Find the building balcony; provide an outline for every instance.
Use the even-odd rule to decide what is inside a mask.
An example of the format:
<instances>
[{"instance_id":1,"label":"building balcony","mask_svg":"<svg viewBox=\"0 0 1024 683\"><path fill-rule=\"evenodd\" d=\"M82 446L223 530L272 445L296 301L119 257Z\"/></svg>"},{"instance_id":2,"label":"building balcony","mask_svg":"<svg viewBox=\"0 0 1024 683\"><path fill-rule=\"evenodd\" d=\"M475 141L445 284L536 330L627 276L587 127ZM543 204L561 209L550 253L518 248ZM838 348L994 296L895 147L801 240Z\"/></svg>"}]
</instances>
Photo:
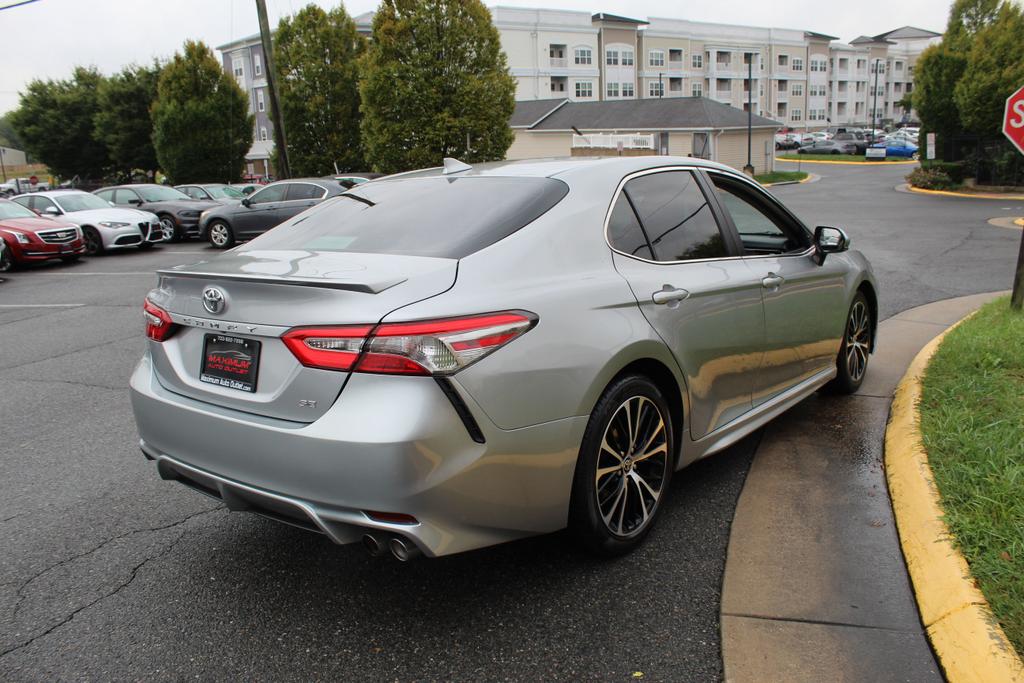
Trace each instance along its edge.
<instances>
[{"instance_id":1,"label":"building balcony","mask_svg":"<svg viewBox=\"0 0 1024 683\"><path fill-rule=\"evenodd\" d=\"M578 135L574 134L572 140L572 148L577 149L589 148L594 149L618 149L621 145L621 149L655 150L654 134L598 134Z\"/></svg>"},{"instance_id":2,"label":"building balcony","mask_svg":"<svg viewBox=\"0 0 1024 683\"><path fill-rule=\"evenodd\" d=\"M550 68L568 68L568 58L560 58L550 57Z\"/></svg>"}]
</instances>

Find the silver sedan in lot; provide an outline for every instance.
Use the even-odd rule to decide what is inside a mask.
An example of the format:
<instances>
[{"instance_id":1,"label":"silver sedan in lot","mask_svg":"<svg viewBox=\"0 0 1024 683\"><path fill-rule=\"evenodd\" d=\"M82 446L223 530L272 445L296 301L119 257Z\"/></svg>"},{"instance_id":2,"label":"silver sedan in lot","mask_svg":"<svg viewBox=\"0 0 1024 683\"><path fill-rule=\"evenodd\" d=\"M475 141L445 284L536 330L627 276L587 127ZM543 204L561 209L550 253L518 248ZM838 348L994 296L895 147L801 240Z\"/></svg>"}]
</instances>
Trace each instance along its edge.
<instances>
[{"instance_id":1,"label":"silver sedan in lot","mask_svg":"<svg viewBox=\"0 0 1024 683\"><path fill-rule=\"evenodd\" d=\"M860 387L875 340L877 289L869 264L837 227L808 228L768 192L731 168L694 158L646 157L505 162L471 167L449 159L443 168L408 173L353 187L227 254L163 271L144 303L148 349L131 377L131 395L143 453L163 476L221 500L232 510L247 510L325 534L336 543L363 542L374 554L389 548L400 559L449 554L568 527L590 550L612 556L640 544L658 516L674 472L737 441L818 389L849 393Z\"/></svg>"}]
</instances>

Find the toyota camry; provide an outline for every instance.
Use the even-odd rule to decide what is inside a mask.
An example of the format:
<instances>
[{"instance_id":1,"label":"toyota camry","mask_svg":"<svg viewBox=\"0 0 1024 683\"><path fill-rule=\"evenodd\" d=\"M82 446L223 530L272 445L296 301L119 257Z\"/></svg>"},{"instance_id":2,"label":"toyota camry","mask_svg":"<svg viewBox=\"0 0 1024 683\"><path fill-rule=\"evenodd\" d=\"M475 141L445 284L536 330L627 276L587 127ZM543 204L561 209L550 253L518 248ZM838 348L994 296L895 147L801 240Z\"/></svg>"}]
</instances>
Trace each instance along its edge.
<instances>
[{"instance_id":1,"label":"toyota camry","mask_svg":"<svg viewBox=\"0 0 1024 683\"><path fill-rule=\"evenodd\" d=\"M324 534L338 544L362 542L373 554L441 556L565 528L597 554L618 555L639 545L658 518L674 472L734 443L817 390L852 393L861 385L875 341L877 289L870 265L838 227L808 228L769 192L729 167L692 158L646 157L505 162L471 166L449 159L439 168L392 176L349 189L224 255L163 271L143 303L148 349L130 379L141 450L162 476L219 499L231 510L246 510Z\"/></svg>"}]
</instances>

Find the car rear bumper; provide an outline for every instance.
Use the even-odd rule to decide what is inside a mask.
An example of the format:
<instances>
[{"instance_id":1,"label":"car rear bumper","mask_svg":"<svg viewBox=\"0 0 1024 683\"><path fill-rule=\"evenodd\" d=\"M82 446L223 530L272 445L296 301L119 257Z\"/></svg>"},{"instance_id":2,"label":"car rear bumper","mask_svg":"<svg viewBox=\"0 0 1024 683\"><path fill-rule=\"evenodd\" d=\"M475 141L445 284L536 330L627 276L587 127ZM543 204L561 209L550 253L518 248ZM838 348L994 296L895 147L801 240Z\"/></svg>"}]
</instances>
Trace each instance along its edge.
<instances>
[{"instance_id":1,"label":"car rear bumper","mask_svg":"<svg viewBox=\"0 0 1024 683\"><path fill-rule=\"evenodd\" d=\"M563 528L567 523L569 498L579 445L587 420L586 416L558 420L516 430L500 430L457 388L478 421L485 443L474 442L451 402L433 379L353 374L339 400L316 422L305 424L260 417L208 404L170 392L159 383L147 353L131 378L131 398L145 456L154 459L163 478L176 479L223 501L231 509L247 509L322 533L338 544L356 542L370 529L410 538L427 556L446 555ZM371 518L367 511L413 514L418 524L393 524Z\"/></svg>"}]
</instances>

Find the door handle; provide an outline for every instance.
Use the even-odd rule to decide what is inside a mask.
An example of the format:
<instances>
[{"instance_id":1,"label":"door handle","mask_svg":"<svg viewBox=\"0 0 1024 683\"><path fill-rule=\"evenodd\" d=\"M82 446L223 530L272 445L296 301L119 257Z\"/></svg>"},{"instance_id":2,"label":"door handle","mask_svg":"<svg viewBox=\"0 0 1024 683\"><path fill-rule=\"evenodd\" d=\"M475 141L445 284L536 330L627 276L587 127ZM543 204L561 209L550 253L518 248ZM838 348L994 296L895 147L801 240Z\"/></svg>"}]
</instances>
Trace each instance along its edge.
<instances>
[{"instance_id":1,"label":"door handle","mask_svg":"<svg viewBox=\"0 0 1024 683\"><path fill-rule=\"evenodd\" d=\"M652 294L652 299L653 303L661 305L668 304L686 299L690 293L686 289L676 288L666 284L662 290L657 291Z\"/></svg>"},{"instance_id":2,"label":"door handle","mask_svg":"<svg viewBox=\"0 0 1024 683\"><path fill-rule=\"evenodd\" d=\"M781 276L771 273L768 276L762 279L762 287L769 289L776 289L784 283L785 279Z\"/></svg>"}]
</instances>

